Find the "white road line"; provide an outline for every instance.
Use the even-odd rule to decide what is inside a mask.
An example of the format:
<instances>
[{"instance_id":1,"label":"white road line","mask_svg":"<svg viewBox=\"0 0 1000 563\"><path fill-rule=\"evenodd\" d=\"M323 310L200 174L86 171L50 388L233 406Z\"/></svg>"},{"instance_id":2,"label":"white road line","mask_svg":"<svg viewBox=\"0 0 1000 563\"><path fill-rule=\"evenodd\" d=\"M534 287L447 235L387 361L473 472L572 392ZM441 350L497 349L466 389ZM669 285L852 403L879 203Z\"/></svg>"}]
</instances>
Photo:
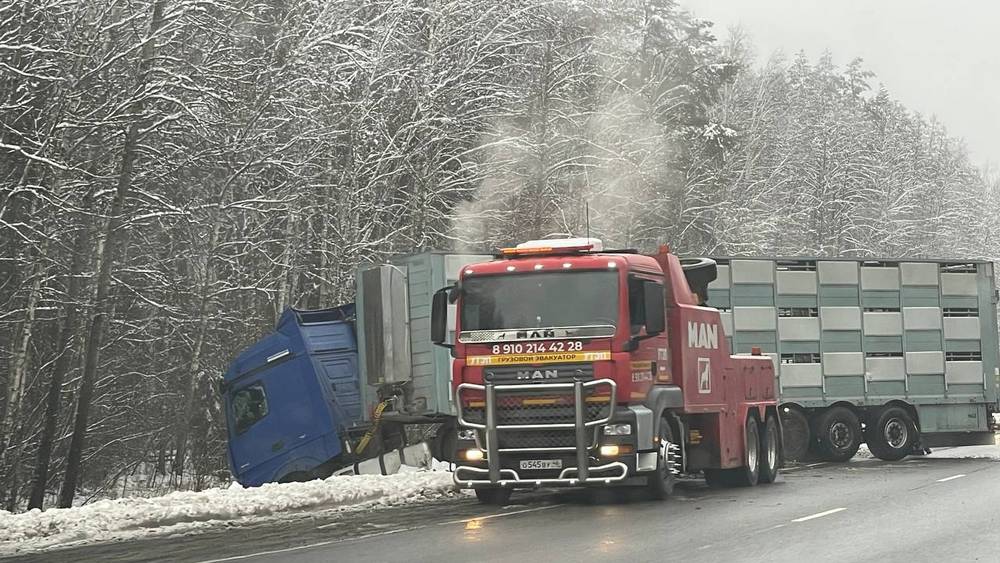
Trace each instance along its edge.
<instances>
[{"instance_id":1,"label":"white road line","mask_svg":"<svg viewBox=\"0 0 1000 563\"><path fill-rule=\"evenodd\" d=\"M811 515L791 520L791 522L798 523L834 514L848 509L844 507L840 507L842 508L837 508Z\"/></svg>"},{"instance_id":2,"label":"white road line","mask_svg":"<svg viewBox=\"0 0 1000 563\"><path fill-rule=\"evenodd\" d=\"M557 504L521 510L469 518L438 523L438 525L446 525L463 523L509 516L514 515L545 510L562 506L562 504Z\"/></svg>"},{"instance_id":3,"label":"white road line","mask_svg":"<svg viewBox=\"0 0 1000 563\"><path fill-rule=\"evenodd\" d=\"M957 474L959 475L955 475L937 480L937 482L945 482L964 477L967 476L964 474Z\"/></svg>"},{"instance_id":4,"label":"white road line","mask_svg":"<svg viewBox=\"0 0 1000 563\"><path fill-rule=\"evenodd\" d=\"M295 551L328 545L336 542L332 541L327 541L311 544L276 550L266 551L251 554L235 556L224 558L200 561L199 563L220 563L229 561L233 561L255 557Z\"/></svg>"}]
</instances>

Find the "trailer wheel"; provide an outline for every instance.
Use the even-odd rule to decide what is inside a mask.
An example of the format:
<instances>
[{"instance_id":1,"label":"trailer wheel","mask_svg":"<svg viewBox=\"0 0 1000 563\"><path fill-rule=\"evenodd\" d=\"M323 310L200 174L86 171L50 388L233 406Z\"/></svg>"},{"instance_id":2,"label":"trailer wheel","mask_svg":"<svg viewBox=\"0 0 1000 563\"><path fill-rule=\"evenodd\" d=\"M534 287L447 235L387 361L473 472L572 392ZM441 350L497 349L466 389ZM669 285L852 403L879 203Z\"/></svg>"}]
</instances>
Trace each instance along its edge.
<instances>
[{"instance_id":1,"label":"trailer wheel","mask_svg":"<svg viewBox=\"0 0 1000 563\"><path fill-rule=\"evenodd\" d=\"M818 438L818 447L823 460L837 462L844 462L852 458L857 452L861 443L861 432L860 421L853 411L845 407L831 407L818 417L816 425L816 431Z\"/></svg>"},{"instance_id":2,"label":"trailer wheel","mask_svg":"<svg viewBox=\"0 0 1000 563\"><path fill-rule=\"evenodd\" d=\"M768 413L762 430L760 445L761 458L759 480L762 483L773 483L776 479L779 471L781 448L781 435L776 418L773 414Z\"/></svg>"},{"instance_id":3,"label":"trailer wheel","mask_svg":"<svg viewBox=\"0 0 1000 563\"><path fill-rule=\"evenodd\" d=\"M898 407L890 407L881 411L874 424L868 427L866 433L866 441L872 454L885 461L898 461L910 454L917 437L916 425L909 413L905 409Z\"/></svg>"},{"instance_id":4,"label":"trailer wheel","mask_svg":"<svg viewBox=\"0 0 1000 563\"><path fill-rule=\"evenodd\" d=\"M482 504L500 506L506 505L509 501L513 492L512 489L503 487L485 487L474 489L478 501Z\"/></svg>"},{"instance_id":5,"label":"trailer wheel","mask_svg":"<svg viewBox=\"0 0 1000 563\"><path fill-rule=\"evenodd\" d=\"M657 441L659 449L657 459L657 469L646 477L648 491L651 498L658 500L662 500L672 495L676 479L676 475L679 471L678 464L677 445L674 441L673 433L669 419L665 413L660 420L660 427Z\"/></svg>"},{"instance_id":6,"label":"trailer wheel","mask_svg":"<svg viewBox=\"0 0 1000 563\"><path fill-rule=\"evenodd\" d=\"M801 411L795 408L787 407L781 410L781 427L783 452L786 459L792 461L804 461L808 458L812 435L808 419Z\"/></svg>"}]
</instances>

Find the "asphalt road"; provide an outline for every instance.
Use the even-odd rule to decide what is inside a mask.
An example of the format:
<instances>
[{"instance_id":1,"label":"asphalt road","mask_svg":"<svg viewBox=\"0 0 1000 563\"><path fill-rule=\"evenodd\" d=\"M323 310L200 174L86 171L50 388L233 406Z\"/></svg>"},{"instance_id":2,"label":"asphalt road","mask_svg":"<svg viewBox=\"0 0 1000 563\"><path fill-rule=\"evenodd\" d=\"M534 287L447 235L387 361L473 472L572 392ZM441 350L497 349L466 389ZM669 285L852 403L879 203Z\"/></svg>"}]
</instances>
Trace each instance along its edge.
<instances>
[{"instance_id":1,"label":"asphalt road","mask_svg":"<svg viewBox=\"0 0 1000 563\"><path fill-rule=\"evenodd\" d=\"M905 562L977 561L1000 562L1000 462L994 460L913 458L895 463L859 459L847 464L818 464L789 468L778 483L754 488L711 490L698 482L683 483L673 498L664 502L645 501L621 492L558 491L515 494L514 505L499 509L480 506L472 499L356 514L299 515L276 524L234 527L197 535L89 546L12 559L27 562L141 561L287 563L346 561L515 561L522 563L562 561L653 561L682 560L686 562L800 561Z\"/></svg>"}]
</instances>

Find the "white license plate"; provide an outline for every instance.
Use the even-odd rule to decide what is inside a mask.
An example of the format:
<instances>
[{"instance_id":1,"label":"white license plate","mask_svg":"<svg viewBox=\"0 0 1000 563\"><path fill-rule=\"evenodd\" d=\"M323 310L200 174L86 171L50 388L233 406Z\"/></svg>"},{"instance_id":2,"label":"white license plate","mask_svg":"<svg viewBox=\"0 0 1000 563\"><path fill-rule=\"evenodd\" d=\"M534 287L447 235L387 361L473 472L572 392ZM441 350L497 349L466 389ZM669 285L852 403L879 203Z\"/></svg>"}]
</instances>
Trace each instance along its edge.
<instances>
[{"instance_id":1,"label":"white license plate","mask_svg":"<svg viewBox=\"0 0 1000 563\"><path fill-rule=\"evenodd\" d=\"M562 459L543 459L541 460L520 460L520 469L525 470L537 470L562 469Z\"/></svg>"}]
</instances>

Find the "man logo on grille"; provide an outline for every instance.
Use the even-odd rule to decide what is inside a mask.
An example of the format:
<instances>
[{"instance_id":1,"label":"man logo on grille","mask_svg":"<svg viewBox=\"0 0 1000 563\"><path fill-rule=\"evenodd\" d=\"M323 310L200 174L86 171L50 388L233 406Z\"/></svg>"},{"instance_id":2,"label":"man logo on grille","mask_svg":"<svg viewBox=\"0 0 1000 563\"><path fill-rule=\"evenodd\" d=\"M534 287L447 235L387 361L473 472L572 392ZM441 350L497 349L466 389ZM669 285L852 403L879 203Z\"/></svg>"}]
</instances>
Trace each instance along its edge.
<instances>
[{"instance_id":1,"label":"man logo on grille","mask_svg":"<svg viewBox=\"0 0 1000 563\"><path fill-rule=\"evenodd\" d=\"M558 370L535 370L533 371L517 371L517 380L533 380L556 379L560 376Z\"/></svg>"}]
</instances>

